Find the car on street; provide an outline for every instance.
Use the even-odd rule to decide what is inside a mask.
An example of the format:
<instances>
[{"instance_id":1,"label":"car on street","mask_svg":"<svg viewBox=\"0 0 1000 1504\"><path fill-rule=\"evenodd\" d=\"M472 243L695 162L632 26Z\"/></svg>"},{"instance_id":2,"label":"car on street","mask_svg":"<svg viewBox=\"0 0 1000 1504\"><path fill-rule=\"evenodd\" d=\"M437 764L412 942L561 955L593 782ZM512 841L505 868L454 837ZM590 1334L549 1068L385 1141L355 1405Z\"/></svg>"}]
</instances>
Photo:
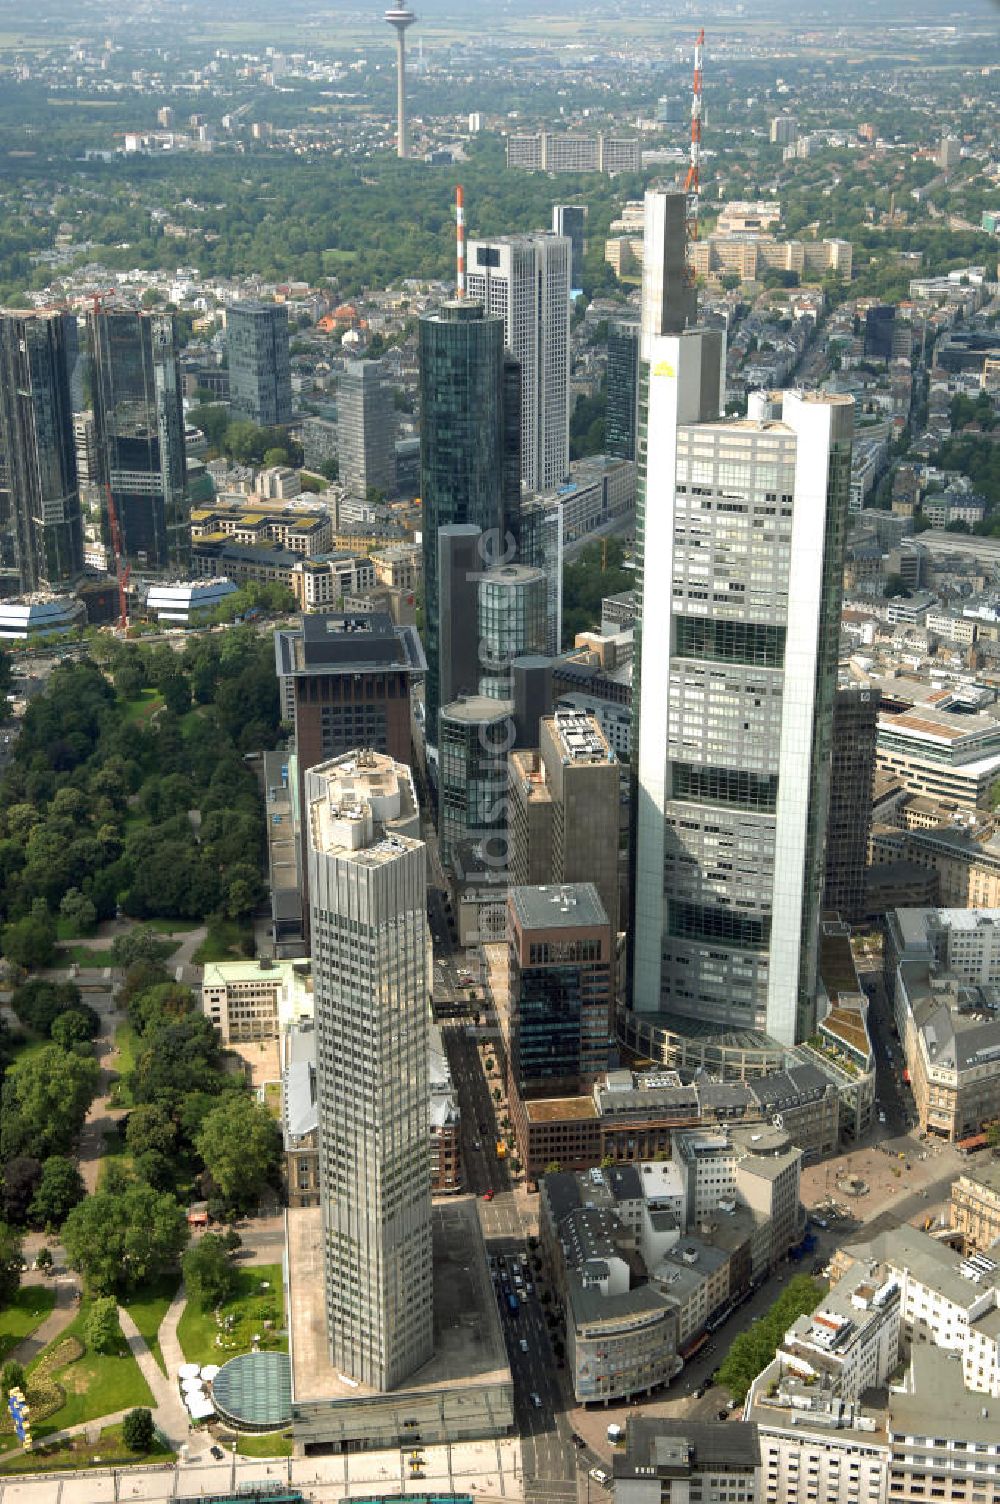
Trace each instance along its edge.
<instances>
[{"instance_id":1,"label":"car on street","mask_svg":"<svg viewBox=\"0 0 1000 1504\"><path fill-rule=\"evenodd\" d=\"M210 1452L211 1456L217 1460L221 1460L225 1456L223 1449L217 1445L211 1445Z\"/></svg>"},{"instance_id":2,"label":"car on street","mask_svg":"<svg viewBox=\"0 0 1000 1504\"><path fill-rule=\"evenodd\" d=\"M520 1340L519 1344L521 1352L526 1354L529 1350L529 1346L527 1341L523 1336Z\"/></svg>"},{"instance_id":3,"label":"car on street","mask_svg":"<svg viewBox=\"0 0 1000 1504\"><path fill-rule=\"evenodd\" d=\"M600 1467L594 1467L589 1470L589 1476L595 1481L605 1487L609 1486L611 1480L610 1476L606 1470Z\"/></svg>"},{"instance_id":4,"label":"car on street","mask_svg":"<svg viewBox=\"0 0 1000 1504\"><path fill-rule=\"evenodd\" d=\"M573 1431L571 1438L573 1445L579 1449L585 1448L586 1444L584 1438L577 1433Z\"/></svg>"},{"instance_id":5,"label":"car on street","mask_svg":"<svg viewBox=\"0 0 1000 1504\"><path fill-rule=\"evenodd\" d=\"M490 1188L483 1194L483 1201L492 1202L495 1194L494 1189Z\"/></svg>"},{"instance_id":6,"label":"car on street","mask_svg":"<svg viewBox=\"0 0 1000 1504\"><path fill-rule=\"evenodd\" d=\"M532 1392L530 1397L535 1408L541 1408L542 1402L540 1397L537 1392Z\"/></svg>"}]
</instances>

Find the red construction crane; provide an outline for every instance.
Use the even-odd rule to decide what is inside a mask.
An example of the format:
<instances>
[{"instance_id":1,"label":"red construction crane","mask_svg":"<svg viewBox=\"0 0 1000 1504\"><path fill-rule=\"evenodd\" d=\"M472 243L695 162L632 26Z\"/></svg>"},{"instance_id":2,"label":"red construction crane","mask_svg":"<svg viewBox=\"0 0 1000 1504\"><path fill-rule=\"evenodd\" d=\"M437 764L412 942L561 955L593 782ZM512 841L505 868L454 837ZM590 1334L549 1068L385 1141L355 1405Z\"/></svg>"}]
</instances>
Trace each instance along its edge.
<instances>
[{"instance_id":1,"label":"red construction crane","mask_svg":"<svg viewBox=\"0 0 1000 1504\"><path fill-rule=\"evenodd\" d=\"M688 239L694 242L698 237L698 217L700 186L700 155L702 120L702 77L704 29L700 29L695 42L691 116L690 160L685 183L685 192L688 197Z\"/></svg>"},{"instance_id":2,"label":"red construction crane","mask_svg":"<svg viewBox=\"0 0 1000 1504\"><path fill-rule=\"evenodd\" d=\"M121 535L111 488L109 484L106 489L110 530L118 591L119 605L119 630L123 632L128 628L127 589L132 565L124 563Z\"/></svg>"}]
</instances>

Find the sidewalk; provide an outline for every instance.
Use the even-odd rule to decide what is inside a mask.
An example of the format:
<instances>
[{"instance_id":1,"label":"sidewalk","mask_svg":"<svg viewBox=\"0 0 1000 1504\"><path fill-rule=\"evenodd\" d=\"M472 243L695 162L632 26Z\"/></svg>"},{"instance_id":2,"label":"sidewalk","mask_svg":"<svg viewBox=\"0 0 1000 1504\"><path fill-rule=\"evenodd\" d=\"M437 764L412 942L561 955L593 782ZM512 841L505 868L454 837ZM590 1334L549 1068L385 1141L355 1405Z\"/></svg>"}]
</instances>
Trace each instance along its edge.
<instances>
[{"instance_id":1,"label":"sidewalk","mask_svg":"<svg viewBox=\"0 0 1000 1504\"><path fill-rule=\"evenodd\" d=\"M55 1285L56 1303L52 1311L41 1323L36 1330L7 1353L4 1362L16 1361L25 1367L70 1324L77 1312L76 1285L74 1278L66 1276L44 1282ZM32 1283L44 1283L39 1280Z\"/></svg>"},{"instance_id":2,"label":"sidewalk","mask_svg":"<svg viewBox=\"0 0 1000 1504\"><path fill-rule=\"evenodd\" d=\"M169 1381L176 1384L178 1371L185 1360L177 1335L178 1324L187 1299L182 1283L170 1304L158 1331L158 1338Z\"/></svg>"},{"instance_id":3,"label":"sidewalk","mask_svg":"<svg viewBox=\"0 0 1000 1504\"><path fill-rule=\"evenodd\" d=\"M118 1312L122 1333L153 1395L154 1401L153 1419L159 1431L175 1451L189 1438L190 1419L180 1397L175 1374L172 1379L165 1378L129 1313L120 1306Z\"/></svg>"}]
</instances>

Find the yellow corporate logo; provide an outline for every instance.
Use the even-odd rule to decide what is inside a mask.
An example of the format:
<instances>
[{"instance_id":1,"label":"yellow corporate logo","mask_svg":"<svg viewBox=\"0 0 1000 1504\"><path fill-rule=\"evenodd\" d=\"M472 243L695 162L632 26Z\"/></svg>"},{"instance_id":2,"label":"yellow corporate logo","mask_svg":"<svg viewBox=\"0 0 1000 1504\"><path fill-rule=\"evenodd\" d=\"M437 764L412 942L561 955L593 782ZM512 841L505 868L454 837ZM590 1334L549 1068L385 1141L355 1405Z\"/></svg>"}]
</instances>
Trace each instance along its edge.
<instances>
[{"instance_id":1,"label":"yellow corporate logo","mask_svg":"<svg viewBox=\"0 0 1000 1504\"><path fill-rule=\"evenodd\" d=\"M677 375L675 369L669 361L661 361L654 364L652 373L655 378L660 376L673 378Z\"/></svg>"}]
</instances>

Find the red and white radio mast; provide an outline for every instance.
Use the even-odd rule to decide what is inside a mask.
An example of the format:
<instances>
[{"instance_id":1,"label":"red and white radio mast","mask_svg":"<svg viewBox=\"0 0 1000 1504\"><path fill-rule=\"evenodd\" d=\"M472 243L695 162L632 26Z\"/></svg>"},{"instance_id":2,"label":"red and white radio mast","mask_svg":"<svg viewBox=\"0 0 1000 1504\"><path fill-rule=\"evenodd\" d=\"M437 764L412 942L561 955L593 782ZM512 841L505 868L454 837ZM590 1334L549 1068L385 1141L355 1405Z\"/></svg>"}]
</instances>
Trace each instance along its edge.
<instances>
[{"instance_id":1,"label":"red and white radio mast","mask_svg":"<svg viewBox=\"0 0 1000 1504\"><path fill-rule=\"evenodd\" d=\"M700 154L702 127L702 80L704 29L700 29L695 42L691 116L690 160L685 183L685 192L688 196L687 214L688 222L688 239L693 241L698 239L698 217L700 186Z\"/></svg>"},{"instance_id":2,"label":"red and white radio mast","mask_svg":"<svg viewBox=\"0 0 1000 1504\"><path fill-rule=\"evenodd\" d=\"M466 287L465 274L465 238L464 195L462 185L456 185L456 248L457 272L456 295L458 299L464 299Z\"/></svg>"}]
</instances>

